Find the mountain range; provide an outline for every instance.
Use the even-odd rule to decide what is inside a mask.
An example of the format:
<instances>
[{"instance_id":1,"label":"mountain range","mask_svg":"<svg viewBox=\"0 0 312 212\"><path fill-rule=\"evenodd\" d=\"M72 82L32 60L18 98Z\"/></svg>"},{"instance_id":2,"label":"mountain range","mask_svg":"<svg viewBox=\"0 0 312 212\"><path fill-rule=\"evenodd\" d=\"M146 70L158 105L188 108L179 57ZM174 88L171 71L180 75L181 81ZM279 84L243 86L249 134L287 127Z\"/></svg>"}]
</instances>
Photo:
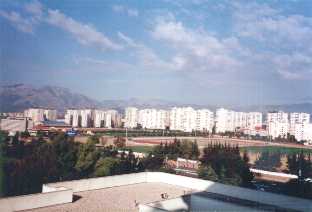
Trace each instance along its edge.
<instances>
[{"instance_id":1,"label":"mountain range","mask_svg":"<svg viewBox=\"0 0 312 212\"><path fill-rule=\"evenodd\" d=\"M214 110L218 107L215 105L205 105L181 103L159 99L145 99L131 98L127 100L105 100L101 101L93 99L81 94L73 92L67 88L52 86L35 87L35 86L24 84L13 84L9 85L4 85L0 87L0 112L18 112L31 107L39 107L54 108L63 113L67 108L95 108L116 109L120 111L123 111L125 107L132 106L140 108L152 108L167 109L176 106L180 107L183 106L190 106L196 108L209 108L210 110ZM247 106L234 107L230 108L240 111L257 111L264 112L282 110L286 112L304 112L312 114L312 102L306 102L304 103L287 104L277 105Z\"/></svg>"}]
</instances>

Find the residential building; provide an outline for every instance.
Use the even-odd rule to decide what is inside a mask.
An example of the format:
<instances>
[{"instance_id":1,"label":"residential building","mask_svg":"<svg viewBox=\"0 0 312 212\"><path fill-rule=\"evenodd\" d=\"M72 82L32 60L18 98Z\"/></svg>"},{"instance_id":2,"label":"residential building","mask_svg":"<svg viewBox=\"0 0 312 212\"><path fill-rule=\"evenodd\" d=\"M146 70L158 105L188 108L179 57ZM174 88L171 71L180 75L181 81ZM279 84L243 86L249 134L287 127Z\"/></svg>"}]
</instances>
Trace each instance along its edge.
<instances>
[{"instance_id":1,"label":"residential building","mask_svg":"<svg viewBox=\"0 0 312 212\"><path fill-rule=\"evenodd\" d=\"M138 121L138 109L134 107L127 107L125 110L125 127L128 128L133 128L137 127Z\"/></svg>"},{"instance_id":2,"label":"residential building","mask_svg":"<svg viewBox=\"0 0 312 212\"><path fill-rule=\"evenodd\" d=\"M300 122L302 123L296 123L293 128L292 135L294 135L296 140L299 141L312 141L312 124L310 123L304 122Z\"/></svg>"},{"instance_id":3,"label":"residential building","mask_svg":"<svg viewBox=\"0 0 312 212\"><path fill-rule=\"evenodd\" d=\"M214 113L211 111L207 109L201 109L196 111L196 130L201 131L213 132L212 131L212 129L214 125Z\"/></svg>"},{"instance_id":4,"label":"residential building","mask_svg":"<svg viewBox=\"0 0 312 212\"><path fill-rule=\"evenodd\" d=\"M32 128L33 126L33 122L28 119L30 118L19 118L7 117L9 118L0 119L0 130L11 132L23 132L27 130Z\"/></svg>"},{"instance_id":5,"label":"residential building","mask_svg":"<svg viewBox=\"0 0 312 212\"><path fill-rule=\"evenodd\" d=\"M288 121L284 122L274 121L270 121L272 122L268 122L267 126L268 130L268 135L272 137L272 139L274 139L278 137L285 138L287 138L287 134L289 133L289 125Z\"/></svg>"},{"instance_id":6,"label":"residential building","mask_svg":"<svg viewBox=\"0 0 312 212\"><path fill-rule=\"evenodd\" d=\"M36 125L43 121L44 121L44 109L40 108L30 108L24 111L24 116L31 119L34 123Z\"/></svg>"},{"instance_id":7,"label":"residential building","mask_svg":"<svg viewBox=\"0 0 312 212\"><path fill-rule=\"evenodd\" d=\"M196 119L197 115L196 110L190 107L183 107L179 108L175 107L171 109L170 114L170 129L173 130L180 130L186 132L191 132L196 129Z\"/></svg>"},{"instance_id":8,"label":"residential building","mask_svg":"<svg viewBox=\"0 0 312 212\"><path fill-rule=\"evenodd\" d=\"M289 131L291 135L295 135L296 131L296 126L297 128L301 125L309 124L310 122L310 114L306 113L290 113L290 118L289 123L290 121L290 129Z\"/></svg>"},{"instance_id":9,"label":"residential building","mask_svg":"<svg viewBox=\"0 0 312 212\"><path fill-rule=\"evenodd\" d=\"M43 113L44 117L44 120L55 121L57 118L57 110L53 109L44 109Z\"/></svg>"},{"instance_id":10,"label":"residential building","mask_svg":"<svg viewBox=\"0 0 312 212\"><path fill-rule=\"evenodd\" d=\"M246 127L251 130L262 128L263 122L263 117L261 112L250 112L248 113L247 114L247 120Z\"/></svg>"},{"instance_id":11,"label":"residential building","mask_svg":"<svg viewBox=\"0 0 312 212\"><path fill-rule=\"evenodd\" d=\"M278 138L276 137L287 138L289 131L289 126L288 113L286 113L282 111L279 111L275 112L271 112L267 114L267 125L268 135L273 139Z\"/></svg>"}]
</instances>

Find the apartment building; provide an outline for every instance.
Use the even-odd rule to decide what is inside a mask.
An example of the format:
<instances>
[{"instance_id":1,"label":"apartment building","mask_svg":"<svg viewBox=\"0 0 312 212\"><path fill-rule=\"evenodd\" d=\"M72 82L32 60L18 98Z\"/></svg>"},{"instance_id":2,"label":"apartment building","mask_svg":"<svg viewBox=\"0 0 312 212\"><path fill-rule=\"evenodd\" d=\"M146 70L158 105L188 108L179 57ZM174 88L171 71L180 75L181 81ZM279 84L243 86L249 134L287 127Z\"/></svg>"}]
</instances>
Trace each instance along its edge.
<instances>
[{"instance_id":1,"label":"apartment building","mask_svg":"<svg viewBox=\"0 0 312 212\"><path fill-rule=\"evenodd\" d=\"M300 127L301 126L305 125L310 123L310 114L304 113L290 113L290 117L289 120L290 126L289 133L292 135L296 135L296 133ZM301 138L300 136L297 138Z\"/></svg>"},{"instance_id":2,"label":"apartment building","mask_svg":"<svg viewBox=\"0 0 312 212\"><path fill-rule=\"evenodd\" d=\"M186 132L191 132L196 129L196 121L197 115L196 110L190 107L183 107L179 108L175 107L171 109L170 114L170 129L173 130L180 130Z\"/></svg>"},{"instance_id":3,"label":"apartment building","mask_svg":"<svg viewBox=\"0 0 312 212\"><path fill-rule=\"evenodd\" d=\"M288 117L288 113L286 113L282 111L276 111L278 112L273 112L267 113L267 125L268 135L272 137L272 139L274 139L278 137L287 138L287 134L289 133L289 126L290 128Z\"/></svg>"},{"instance_id":4,"label":"apartment building","mask_svg":"<svg viewBox=\"0 0 312 212\"><path fill-rule=\"evenodd\" d=\"M43 113L44 119L45 120L55 121L57 118L57 110L51 109L44 109Z\"/></svg>"},{"instance_id":5,"label":"apartment building","mask_svg":"<svg viewBox=\"0 0 312 212\"><path fill-rule=\"evenodd\" d=\"M263 122L263 116L261 112L250 112L248 113L247 114L247 118L246 122L247 121L246 125L247 129L253 130L257 128L262 128Z\"/></svg>"},{"instance_id":6,"label":"apartment building","mask_svg":"<svg viewBox=\"0 0 312 212\"><path fill-rule=\"evenodd\" d=\"M213 132L212 131L212 129L214 125L214 113L211 111L207 109L201 109L196 111L196 130L201 131Z\"/></svg>"},{"instance_id":7,"label":"apartment building","mask_svg":"<svg viewBox=\"0 0 312 212\"><path fill-rule=\"evenodd\" d=\"M137 127L138 123L139 116L138 111L138 109L134 107L127 107L125 110L125 127L129 128L133 128Z\"/></svg>"},{"instance_id":8,"label":"apartment building","mask_svg":"<svg viewBox=\"0 0 312 212\"><path fill-rule=\"evenodd\" d=\"M31 119L34 123L36 125L43 121L44 121L44 112L45 110L41 108L30 108L24 111L24 116Z\"/></svg>"}]
</instances>

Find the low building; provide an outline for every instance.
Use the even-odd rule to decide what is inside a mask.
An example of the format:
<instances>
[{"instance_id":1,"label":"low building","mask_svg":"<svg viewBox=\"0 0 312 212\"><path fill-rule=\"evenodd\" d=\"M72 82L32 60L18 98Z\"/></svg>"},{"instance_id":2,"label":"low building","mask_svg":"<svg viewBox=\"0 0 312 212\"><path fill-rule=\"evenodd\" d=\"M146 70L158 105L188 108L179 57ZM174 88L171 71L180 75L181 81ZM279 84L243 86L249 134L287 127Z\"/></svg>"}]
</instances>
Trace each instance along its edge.
<instances>
[{"instance_id":1,"label":"low building","mask_svg":"<svg viewBox=\"0 0 312 212\"><path fill-rule=\"evenodd\" d=\"M12 132L22 132L27 131L27 130L32 128L33 127L32 122L27 118L16 118L8 117L10 118L0 119L0 129L5 131Z\"/></svg>"},{"instance_id":2,"label":"low building","mask_svg":"<svg viewBox=\"0 0 312 212\"><path fill-rule=\"evenodd\" d=\"M0 199L0 211L6 212L27 210L39 212L64 211L82 211L86 212L91 211L138 211L142 212L153 211L312 211L312 205L310 200L248 189L234 186L226 185L210 181L171 174L159 172L144 172L140 173L113 176L61 182L56 183L44 184L42 188L42 193L4 198Z\"/></svg>"}]
</instances>

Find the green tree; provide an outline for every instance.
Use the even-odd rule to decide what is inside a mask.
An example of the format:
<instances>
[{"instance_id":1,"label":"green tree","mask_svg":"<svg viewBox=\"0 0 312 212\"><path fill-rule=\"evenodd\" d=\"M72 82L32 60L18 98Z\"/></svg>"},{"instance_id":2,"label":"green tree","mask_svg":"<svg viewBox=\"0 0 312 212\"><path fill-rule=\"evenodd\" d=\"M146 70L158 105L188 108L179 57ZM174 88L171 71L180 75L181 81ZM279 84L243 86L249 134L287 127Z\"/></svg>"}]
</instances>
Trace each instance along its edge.
<instances>
[{"instance_id":1,"label":"green tree","mask_svg":"<svg viewBox=\"0 0 312 212\"><path fill-rule=\"evenodd\" d=\"M208 180L214 181L218 181L218 176L215 172L211 166L201 166L198 171L198 176L203 179Z\"/></svg>"},{"instance_id":2,"label":"green tree","mask_svg":"<svg viewBox=\"0 0 312 212\"><path fill-rule=\"evenodd\" d=\"M76 170L74 167L77 162L78 149L78 145L70 138L65 134L64 133L60 133L54 137L52 141L52 145L57 156L57 165L59 173L59 179L62 180L70 180L75 179L76 175L77 175Z\"/></svg>"},{"instance_id":3,"label":"green tree","mask_svg":"<svg viewBox=\"0 0 312 212\"><path fill-rule=\"evenodd\" d=\"M98 160L95 166L95 169L94 176L98 177L107 176L113 175L118 173L120 165L120 160L116 158L108 157L106 157Z\"/></svg>"},{"instance_id":4,"label":"green tree","mask_svg":"<svg viewBox=\"0 0 312 212\"><path fill-rule=\"evenodd\" d=\"M87 143L80 145L78 153L77 162L75 166L75 168L79 173L80 177L89 177L92 172L93 174L94 166L100 155L100 154L96 149L94 142L90 141L87 142Z\"/></svg>"}]
</instances>

